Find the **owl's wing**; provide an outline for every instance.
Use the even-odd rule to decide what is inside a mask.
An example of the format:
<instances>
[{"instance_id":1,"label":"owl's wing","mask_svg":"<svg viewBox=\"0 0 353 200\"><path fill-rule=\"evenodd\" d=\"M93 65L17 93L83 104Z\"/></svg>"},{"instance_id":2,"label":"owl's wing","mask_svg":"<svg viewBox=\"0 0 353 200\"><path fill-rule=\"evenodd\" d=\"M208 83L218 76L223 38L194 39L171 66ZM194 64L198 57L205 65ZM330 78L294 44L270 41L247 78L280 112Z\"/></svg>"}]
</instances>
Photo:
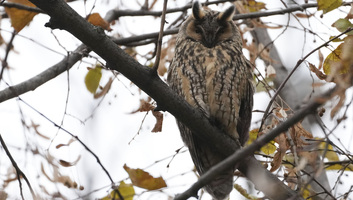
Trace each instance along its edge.
<instances>
[{"instance_id":1,"label":"owl's wing","mask_svg":"<svg viewBox=\"0 0 353 200\"><path fill-rule=\"evenodd\" d=\"M171 64L167 79L170 87L180 96L184 97L185 100L193 107L198 109L208 118L210 117L209 106L205 102L204 97L205 99L205 90L204 86L200 83L199 79L193 78L195 79L189 78L194 76L192 71L190 70L191 66L179 66L181 65L185 65L185 63L180 64L179 62L173 60Z\"/></svg>"},{"instance_id":2,"label":"owl's wing","mask_svg":"<svg viewBox=\"0 0 353 200\"><path fill-rule=\"evenodd\" d=\"M211 144L206 143L193 134L184 124L178 122L179 129L182 137L186 145L188 146L191 157L199 174L202 175L206 172L213 166L217 164L225 158L225 156L219 153L213 149ZM211 195L220 199L224 199L231 192L233 184L233 174L235 169L228 169L223 172L215 177L214 180L209 183L205 188Z\"/></svg>"},{"instance_id":3,"label":"owl's wing","mask_svg":"<svg viewBox=\"0 0 353 200\"><path fill-rule=\"evenodd\" d=\"M243 146L248 139L249 135L249 129L251 121L253 102L254 87L251 80L247 80L246 85L245 83L244 93L240 99L239 116L237 124L237 131L239 135L240 142Z\"/></svg>"}]
</instances>

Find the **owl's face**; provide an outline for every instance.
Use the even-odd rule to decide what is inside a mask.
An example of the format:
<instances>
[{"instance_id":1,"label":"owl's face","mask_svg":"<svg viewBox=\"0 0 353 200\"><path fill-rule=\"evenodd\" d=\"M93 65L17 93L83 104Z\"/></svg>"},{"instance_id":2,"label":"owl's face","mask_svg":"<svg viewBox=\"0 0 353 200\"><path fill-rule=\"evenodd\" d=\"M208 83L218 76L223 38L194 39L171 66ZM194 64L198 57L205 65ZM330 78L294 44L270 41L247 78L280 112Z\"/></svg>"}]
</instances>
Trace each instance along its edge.
<instances>
[{"instance_id":1,"label":"owl's face","mask_svg":"<svg viewBox=\"0 0 353 200\"><path fill-rule=\"evenodd\" d=\"M182 39L191 39L192 41L199 42L203 45L208 48L212 48L221 43L222 42L231 40L238 41L240 36L239 32L237 28L234 24L232 20L235 8L232 6L227 9L223 12L219 12L210 10L204 10L197 1L193 4L192 15L184 22L180 30L179 37L185 37Z\"/></svg>"}]
</instances>

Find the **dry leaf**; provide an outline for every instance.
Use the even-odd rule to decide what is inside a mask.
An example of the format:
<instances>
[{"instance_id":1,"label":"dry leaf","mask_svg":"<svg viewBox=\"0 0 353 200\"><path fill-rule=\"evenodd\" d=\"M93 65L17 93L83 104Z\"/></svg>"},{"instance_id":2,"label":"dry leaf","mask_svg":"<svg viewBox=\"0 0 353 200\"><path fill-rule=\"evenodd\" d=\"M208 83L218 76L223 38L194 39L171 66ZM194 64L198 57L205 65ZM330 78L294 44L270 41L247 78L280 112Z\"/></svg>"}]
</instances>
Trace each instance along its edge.
<instances>
[{"instance_id":1,"label":"dry leaf","mask_svg":"<svg viewBox=\"0 0 353 200\"><path fill-rule=\"evenodd\" d=\"M318 50L319 61L319 65L318 66L319 70L321 70L323 66L323 64L324 58L322 53L321 50Z\"/></svg>"},{"instance_id":2,"label":"dry leaf","mask_svg":"<svg viewBox=\"0 0 353 200\"><path fill-rule=\"evenodd\" d=\"M38 129L38 127L41 125L37 124L35 124L32 120L31 122L31 126L29 127L32 127L37 135L38 135L43 138L47 140L51 139L50 138L46 136L45 135L40 133Z\"/></svg>"},{"instance_id":3,"label":"dry leaf","mask_svg":"<svg viewBox=\"0 0 353 200\"><path fill-rule=\"evenodd\" d=\"M147 101L143 99L140 99L140 107L136 110L131 112L131 114L133 114L137 112L143 112L150 111L155 109L155 106L154 106L150 103Z\"/></svg>"},{"instance_id":4,"label":"dry leaf","mask_svg":"<svg viewBox=\"0 0 353 200\"><path fill-rule=\"evenodd\" d=\"M108 93L110 89L114 79L113 79L110 77L108 81L105 85L100 92L94 94L94 98L96 99L101 97L107 94Z\"/></svg>"},{"instance_id":5,"label":"dry leaf","mask_svg":"<svg viewBox=\"0 0 353 200\"><path fill-rule=\"evenodd\" d=\"M276 76L276 72L275 68L271 65L268 65L266 68L266 77L269 78L275 78Z\"/></svg>"},{"instance_id":6,"label":"dry leaf","mask_svg":"<svg viewBox=\"0 0 353 200\"><path fill-rule=\"evenodd\" d=\"M135 196L135 191L133 185L131 184L127 184L123 181L121 181L117 189L113 190L109 195L101 199L102 200L121 200L119 196L117 191L115 190L118 190L120 194L121 194L124 199L125 200L133 200L134 194Z\"/></svg>"},{"instance_id":7,"label":"dry leaf","mask_svg":"<svg viewBox=\"0 0 353 200\"><path fill-rule=\"evenodd\" d=\"M309 18L315 15L313 14L306 14L302 13L299 13L295 14L297 17L302 18Z\"/></svg>"},{"instance_id":8,"label":"dry leaf","mask_svg":"<svg viewBox=\"0 0 353 200\"><path fill-rule=\"evenodd\" d=\"M163 115L161 112L157 111L153 111L152 113L155 118L156 118L156 122L154 127L151 132L160 132L162 131Z\"/></svg>"},{"instance_id":9,"label":"dry leaf","mask_svg":"<svg viewBox=\"0 0 353 200\"><path fill-rule=\"evenodd\" d=\"M81 156L79 155L77 159L75 161L71 162L66 161L62 160L59 160L60 165L62 165L64 167L70 167L76 165L79 160L80 160Z\"/></svg>"},{"instance_id":10,"label":"dry leaf","mask_svg":"<svg viewBox=\"0 0 353 200\"><path fill-rule=\"evenodd\" d=\"M11 25L12 25L18 34L26 25L27 25L31 22L34 16L38 14L37 13L28 11L23 9L11 8L5 7L5 11L8 15L11 20ZM36 7L34 4L27 0L8 0L7 2L19 4L31 7Z\"/></svg>"},{"instance_id":11,"label":"dry leaf","mask_svg":"<svg viewBox=\"0 0 353 200\"><path fill-rule=\"evenodd\" d=\"M353 7L352 4L350 10L345 18L348 19L352 19L353 17Z\"/></svg>"},{"instance_id":12,"label":"dry leaf","mask_svg":"<svg viewBox=\"0 0 353 200\"><path fill-rule=\"evenodd\" d=\"M327 76L328 75L326 75L317 68L311 63L309 63L309 67L312 72L316 74L317 77L321 80L326 80Z\"/></svg>"},{"instance_id":13,"label":"dry leaf","mask_svg":"<svg viewBox=\"0 0 353 200\"><path fill-rule=\"evenodd\" d=\"M276 170L281 166L283 157L286 154L280 151L277 151L275 154L271 163L271 167L270 172L274 172Z\"/></svg>"},{"instance_id":14,"label":"dry leaf","mask_svg":"<svg viewBox=\"0 0 353 200\"><path fill-rule=\"evenodd\" d=\"M133 185L149 190L156 190L167 186L163 178L161 177L155 178L148 173L141 169L135 169L129 168L125 163L124 168L127 173L128 173Z\"/></svg>"},{"instance_id":15,"label":"dry leaf","mask_svg":"<svg viewBox=\"0 0 353 200\"><path fill-rule=\"evenodd\" d=\"M58 144L56 147L56 149L58 149L64 146L68 146L73 142L77 140L73 138L71 138L67 144Z\"/></svg>"},{"instance_id":16,"label":"dry leaf","mask_svg":"<svg viewBox=\"0 0 353 200\"><path fill-rule=\"evenodd\" d=\"M99 13L93 13L91 14L87 17L87 21L92 24L96 26L98 26L108 31L112 31L112 30L109 23L102 18Z\"/></svg>"}]
</instances>

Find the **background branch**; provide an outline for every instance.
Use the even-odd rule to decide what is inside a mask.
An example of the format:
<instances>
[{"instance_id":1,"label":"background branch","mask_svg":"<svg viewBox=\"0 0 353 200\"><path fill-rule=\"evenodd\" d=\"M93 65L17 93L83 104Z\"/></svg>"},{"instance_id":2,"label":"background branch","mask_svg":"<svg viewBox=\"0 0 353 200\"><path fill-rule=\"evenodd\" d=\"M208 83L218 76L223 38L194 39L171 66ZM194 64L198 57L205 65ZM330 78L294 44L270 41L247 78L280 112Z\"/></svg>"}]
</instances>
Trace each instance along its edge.
<instances>
[{"instance_id":1,"label":"background branch","mask_svg":"<svg viewBox=\"0 0 353 200\"><path fill-rule=\"evenodd\" d=\"M18 166L16 162L13 158L4 141L0 133L0 142L7 155L16 171L17 177L19 183L20 191L22 199L24 199L22 188L22 184L20 179L23 178L26 182L30 190L33 199L36 199L36 196L33 189L32 188L30 183L26 176Z\"/></svg>"}]
</instances>

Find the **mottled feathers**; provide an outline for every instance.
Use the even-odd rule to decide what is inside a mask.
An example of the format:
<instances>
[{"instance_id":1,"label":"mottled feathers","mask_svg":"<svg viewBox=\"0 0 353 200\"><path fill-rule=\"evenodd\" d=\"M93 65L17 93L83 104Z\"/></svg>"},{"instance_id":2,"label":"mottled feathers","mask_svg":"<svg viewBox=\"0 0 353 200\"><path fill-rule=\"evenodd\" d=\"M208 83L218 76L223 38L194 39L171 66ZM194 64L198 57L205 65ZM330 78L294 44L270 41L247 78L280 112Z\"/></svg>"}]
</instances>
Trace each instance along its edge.
<instances>
[{"instance_id":1,"label":"mottled feathers","mask_svg":"<svg viewBox=\"0 0 353 200\"><path fill-rule=\"evenodd\" d=\"M192 9L192 15L181 25L176 42L175 55L169 69L168 78L168 82L170 86L177 94L181 96L191 105L202 112L210 121L214 125L235 140L239 140L242 145L246 142L250 125L254 91L252 83L252 68L250 62L242 55L242 40L238 29L235 25L232 20L235 8L232 6L223 12L219 12L203 9L199 3L195 2ZM197 137L185 126L181 123L177 122L183 140L185 144L189 149L193 161L199 174L202 175L213 166L226 158L212 148L212 142L206 143ZM233 173L235 169L231 169L221 174L204 189L216 199L222 199L227 198L233 187Z\"/></svg>"}]
</instances>

